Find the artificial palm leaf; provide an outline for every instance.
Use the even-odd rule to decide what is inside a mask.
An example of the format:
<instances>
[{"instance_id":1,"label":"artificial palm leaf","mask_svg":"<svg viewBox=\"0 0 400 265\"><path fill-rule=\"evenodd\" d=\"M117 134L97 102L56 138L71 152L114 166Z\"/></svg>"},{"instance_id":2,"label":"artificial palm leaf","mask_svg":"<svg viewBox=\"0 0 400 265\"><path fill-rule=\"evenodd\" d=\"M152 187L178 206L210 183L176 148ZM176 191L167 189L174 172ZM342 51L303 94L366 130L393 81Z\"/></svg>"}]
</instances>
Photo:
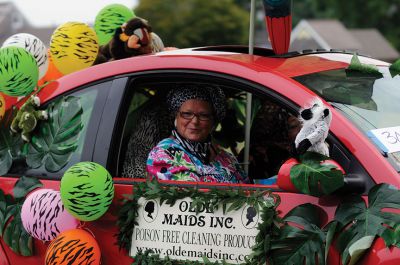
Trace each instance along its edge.
<instances>
[{"instance_id":1,"label":"artificial palm leaf","mask_svg":"<svg viewBox=\"0 0 400 265\"><path fill-rule=\"evenodd\" d=\"M28 165L33 168L38 168L44 164L46 169L51 172L57 172L67 164L72 154L78 146L77 142L81 131L83 127L81 117L83 112L79 98L70 96L48 106L49 118L47 121L40 123L39 129L39 133L33 137L31 143L29 144L26 156L26 160Z\"/></svg>"},{"instance_id":2,"label":"artificial palm leaf","mask_svg":"<svg viewBox=\"0 0 400 265\"><path fill-rule=\"evenodd\" d=\"M271 239L271 251L273 264L287 265L304 264L316 264L321 265L325 264L325 234L321 229L321 221L320 214L322 210L318 206L310 204L302 204L292 210L282 219L287 223L281 228L278 239Z\"/></svg>"},{"instance_id":3,"label":"artificial palm leaf","mask_svg":"<svg viewBox=\"0 0 400 265\"><path fill-rule=\"evenodd\" d=\"M344 180L343 173L335 166L331 164L322 164L321 162L325 161L330 159L330 158L317 153L311 152L306 152L300 159L301 163L293 166L290 172L290 177L292 182L298 190L305 194L313 195L314 196L318 196L330 194L336 190L344 185Z\"/></svg>"},{"instance_id":4,"label":"artificial palm leaf","mask_svg":"<svg viewBox=\"0 0 400 265\"><path fill-rule=\"evenodd\" d=\"M0 123L0 175L4 175L8 172L11 167L13 160L21 155L21 148L23 143L20 134L12 134L10 127L12 121L16 114L16 109L12 108L6 112L3 118Z\"/></svg>"},{"instance_id":5,"label":"artificial palm leaf","mask_svg":"<svg viewBox=\"0 0 400 265\"><path fill-rule=\"evenodd\" d=\"M354 196L339 205L335 214L335 219L340 223L337 230L338 234L336 241L336 246L342 255L342 260L343 264L347 264L348 260L352 264L357 261L356 259L360 257L360 250L364 250L368 249L366 245L372 237L378 236L382 236L387 246L396 243L389 240L395 238L396 228L395 226L400 223L400 214L388 211L385 209L394 209L398 211L400 208L400 191L394 187L387 184L380 184L375 186L369 191L368 198L368 207L363 199L359 196ZM355 253L358 255L351 255Z\"/></svg>"}]
</instances>

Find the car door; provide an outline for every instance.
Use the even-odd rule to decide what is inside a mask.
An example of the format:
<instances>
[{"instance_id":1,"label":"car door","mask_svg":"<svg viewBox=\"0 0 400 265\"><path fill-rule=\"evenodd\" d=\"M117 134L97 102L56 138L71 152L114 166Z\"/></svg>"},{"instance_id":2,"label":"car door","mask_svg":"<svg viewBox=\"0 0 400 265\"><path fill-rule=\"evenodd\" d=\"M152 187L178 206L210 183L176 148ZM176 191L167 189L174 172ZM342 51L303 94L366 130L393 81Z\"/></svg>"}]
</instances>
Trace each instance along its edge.
<instances>
[{"instance_id":1,"label":"car door","mask_svg":"<svg viewBox=\"0 0 400 265\"><path fill-rule=\"evenodd\" d=\"M166 109L165 102L165 97L169 90L187 84L201 84L221 87L225 92L227 99L229 121L218 125L214 135L217 143L237 156L238 160L243 163L244 151L244 121L245 115L246 93L251 93L253 98L252 105L253 112L250 143L251 149L250 173L254 183L249 188L254 187L271 190L282 198L279 208L282 216L298 205L306 203L312 203L322 208L321 217L322 222L326 223L333 218L334 212L340 199L339 195L320 198L308 195L281 190L276 184L275 178L280 166L290 157L286 146L290 141L288 135L290 130L289 121L297 117L299 108L297 104L289 100L285 95L277 93L271 88L249 82L242 78L214 73L188 70L183 71L169 70L161 70L137 74L116 80L120 87L116 89L106 106L96 142L96 150L93 161L106 164L114 178L116 192L115 203L110 212L114 214L100 220L105 222L104 227L112 226L111 231L117 232L116 228L111 224L117 220L118 202L124 195L132 193L132 186L146 178L145 168L148 151L162 139L169 136L172 124L171 115ZM331 147L332 157L343 167L350 177L344 188L337 193L364 193L374 182L357 160L334 135L330 134L328 140ZM273 155L252 163L260 157L256 151L266 145L272 145ZM272 128L267 128L263 122L273 122ZM125 260L126 252L120 252L120 258ZM170 185L186 185L179 181ZM112 108L115 104L120 106L118 110ZM273 143L278 141L282 141L277 146Z\"/></svg>"},{"instance_id":2,"label":"car door","mask_svg":"<svg viewBox=\"0 0 400 265\"><path fill-rule=\"evenodd\" d=\"M34 140L25 146L29 149L27 155L21 157L13 160L12 165L6 176L0 177L0 187L7 194L13 194L13 188L15 184L21 176L31 177L35 177L40 181L44 188L59 190L60 186L60 180L66 170L72 165L80 161L91 161L95 147L96 136L102 115L104 106L113 85L113 81L106 81L93 84L82 86L63 94L44 103L41 109L47 109L49 116L49 120L40 122L37 128L33 135ZM5 251L0 255L0 264L43 264L47 246L49 242L45 242L35 239L33 241L34 256L24 257L13 252L1 238L1 250ZM62 132L64 127L69 120L64 117L68 117L69 113L73 113L76 120L79 120L80 124L74 132L56 144L61 145L73 141L73 150L69 152L58 155L50 150L57 140L58 134ZM31 160L39 154L41 159L35 160ZM53 134L45 133L52 130Z\"/></svg>"}]
</instances>

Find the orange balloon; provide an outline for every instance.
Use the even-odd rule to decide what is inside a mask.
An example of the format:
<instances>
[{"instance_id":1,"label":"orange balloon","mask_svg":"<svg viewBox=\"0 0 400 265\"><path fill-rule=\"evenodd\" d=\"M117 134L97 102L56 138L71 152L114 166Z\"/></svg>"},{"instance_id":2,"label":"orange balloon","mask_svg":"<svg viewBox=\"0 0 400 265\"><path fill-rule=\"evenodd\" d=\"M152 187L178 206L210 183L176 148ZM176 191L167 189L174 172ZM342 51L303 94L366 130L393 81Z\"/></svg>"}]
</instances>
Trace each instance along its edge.
<instances>
[{"instance_id":1,"label":"orange balloon","mask_svg":"<svg viewBox=\"0 0 400 265\"><path fill-rule=\"evenodd\" d=\"M48 48L48 52L49 64L48 69L45 75L38 81L38 85L39 87L52 80L55 80L63 76L63 74L57 69L51 56L50 50Z\"/></svg>"},{"instance_id":2,"label":"orange balloon","mask_svg":"<svg viewBox=\"0 0 400 265\"><path fill-rule=\"evenodd\" d=\"M18 97L15 97L9 96L1 92L0 93L0 102L3 97L3 104L0 103L0 105L2 105L4 106L0 106L0 116L3 116L4 114L4 112L12 106L16 104L18 101ZM2 113L3 115L1 115Z\"/></svg>"},{"instance_id":3,"label":"orange balloon","mask_svg":"<svg viewBox=\"0 0 400 265\"><path fill-rule=\"evenodd\" d=\"M46 252L45 263L47 265L56 265L79 264L89 264L96 265L100 264L100 259L101 255L100 250L98 244L91 234L84 230L80 229L73 229L60 233L51 243L48 248Z\"/></svg>"},{"instance_id":4,"label":"orange balloon","mask_svg":"<svg viewBox=\"0 0 400 265\"><path fill-rule=\"evenodd\" d=\"M1 93L0 95L0 121L3 117L5 112L5 100L3 96L2 95Z\"/></svg>"}]
</instances>

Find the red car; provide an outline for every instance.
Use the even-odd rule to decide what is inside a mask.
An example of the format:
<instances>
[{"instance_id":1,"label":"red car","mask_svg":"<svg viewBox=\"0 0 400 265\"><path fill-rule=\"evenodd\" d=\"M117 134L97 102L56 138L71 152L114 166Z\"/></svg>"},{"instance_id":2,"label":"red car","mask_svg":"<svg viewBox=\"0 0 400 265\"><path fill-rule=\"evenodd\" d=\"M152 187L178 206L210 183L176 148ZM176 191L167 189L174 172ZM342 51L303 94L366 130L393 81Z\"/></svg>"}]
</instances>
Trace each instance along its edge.
<instances>
[{"instance_id":1,"label":"red car","mask_svg":"<svg viewBox=\"0 0 400 265\"><path fill-rule=\"evenodd\" d=\"M125 194L132 194L132 186L139 181L145 165L145 157L139 155L148 147L138 147L132 137L136 134L136 140L145 138L155 144L162 135L162 120L167 120L167 116L157 115L157 121L146 127L142 124L144 119L152 119L151 111L161 106L165 91L180 84L196 83L222 87L227 97L228 113L236 120L244 121L246 93L251 93L255 116L251 127L250 152L251 162L249 166L250 177L258 184L238 187L270 189L281 197L280 211L282 216L298 205L308 203L316 204L324 210L323 223L331 221L343 193L354 193L366 195L375 184L387 183L400 188L400 157L398 152L388 153L370 137L370 130L393 127L400 125L400 76L391 77L387 63L359 55L361 63L377 65L383 77L366 74L352 76L345 73L353 54L336 51L309 51L302 53L293 53L277 56L269 49L256 48L253 55L247 54L247 47L221 46L163 52L155 55L142 56L110 62L67 75L48 85L39 93L43 108L71 97L80 99L82 109L81 117L83 128L73 141L78 147L71 153L44 155L42 149L28 150L37 153L39 165L32 167L37 161L14 160L7 174L0 178L0 188L9 194L20 176L36 176L43 183L43 187L59 190L61 176L70 166L81 161L93 161L105 166L114 178L115 198L108 212L98 220L85 224L92 232L100 246L103 264L131 264L132 260L125 250L119 250L115 235L118 231L116 224L119 201ZM273 106L286 116L282 119L275 116L272 120L277 121L275 130L279 131L289 124L286 118L297 116L300 107L305 105L317 95L322 97L329 106L333 117L327 141L329 145L330 155L346 172L345 184L340 193L321 198L282 190L273 182L269 183L264 181L278 173L279 168L288 157L286 153L269 154L266 164L256 161L258 157L252 153L265 142L278 141L279 136L271 135L265 129L265 135L253 135L269 122L268 117L256 117L262 108ZM215 136L220 144L234 153L243 161L244 131L242 122L220 125ZM24 257L16 254L0 239L0 265L19 264L43 264L48 242L34 241L34 256ZM387 248L378 240L361 262L365 264L398 264L400 260L399 248ZM338 255L330 254L328 264L339 264ZM55 108L49 108L50 116Z\"/></svg>"}]
</instances>

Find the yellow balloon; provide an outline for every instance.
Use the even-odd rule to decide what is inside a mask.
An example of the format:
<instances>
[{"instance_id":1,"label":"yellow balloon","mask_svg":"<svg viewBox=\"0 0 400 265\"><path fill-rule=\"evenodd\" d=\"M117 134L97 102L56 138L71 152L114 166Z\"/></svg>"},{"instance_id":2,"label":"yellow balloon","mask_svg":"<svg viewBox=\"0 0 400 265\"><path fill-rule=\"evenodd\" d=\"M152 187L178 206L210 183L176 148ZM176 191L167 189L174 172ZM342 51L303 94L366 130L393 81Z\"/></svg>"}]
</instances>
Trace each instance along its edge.
<instances>
[{"instance_id":1,"label":"yellow balloon","mask_svg":"<svg viewBox=\"0 0 400 265\"><path fill-rule=\"evenodd\" d=\"M60 72L65 75L91 66L95 60L97 56L99 48L97 35L94 30L84 23L76 22L67 22L67 23L60 25L54 32L51 38L50 49L51 56L55 65Z\"/></svg>"},{"instance_id":2,"label":"yellow balloon","mask_svg":"<svg viewBox=\"0 0 400 265\"><path fill-rule=\"evenodd\" d=\"M5 101L4 97L0 94L0 119L1 121L4 116L5 110Z\"/></svg>"}]
</instances>

